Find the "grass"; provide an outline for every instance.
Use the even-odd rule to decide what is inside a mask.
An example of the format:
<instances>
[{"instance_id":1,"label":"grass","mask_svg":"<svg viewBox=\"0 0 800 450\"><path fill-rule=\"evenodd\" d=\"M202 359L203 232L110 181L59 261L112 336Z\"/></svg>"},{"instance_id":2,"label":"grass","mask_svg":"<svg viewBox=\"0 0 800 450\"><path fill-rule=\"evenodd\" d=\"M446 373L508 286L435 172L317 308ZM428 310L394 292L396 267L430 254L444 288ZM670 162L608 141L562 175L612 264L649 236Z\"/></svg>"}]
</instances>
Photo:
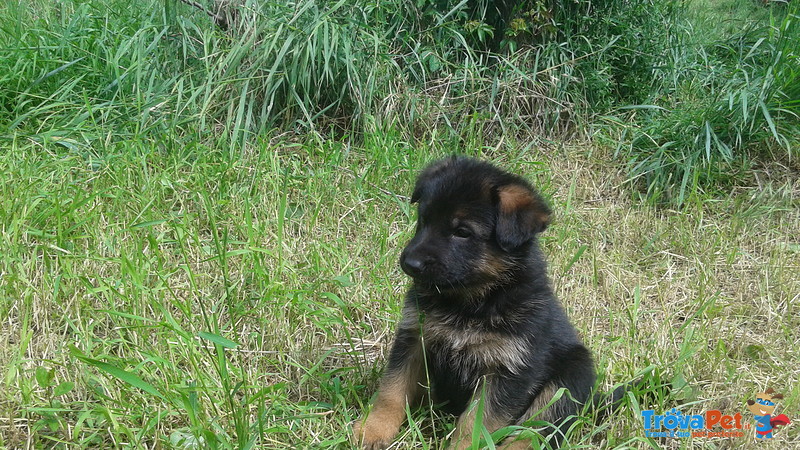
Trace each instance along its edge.
<instances>
[{"instance_id":1,"label":"grass","mask_svg":"<svg viewBox=\"0 0 800 450\"><path fill-rule=\"evenodd\" d=\"M719 95L705 95L707 86L728 88L759 67L772 67L781 93L765 104L782 115L774 130L791 144L797 102L795 53L777 31L794 15L730 12L735 21L769 21L773 37L712 46L741 27L702 27L706 35L689 34L703 52L719 51L740 77L720 68L679 74L661 106L610 112L617 90L629 98L654 93L648 69L619 74L617 62L652 58L623 44L643 32L658 46L641 11L606 17L600 47L578 29L563 42L536 42L500 58L487 67L484 53L472 51L467 28L488 32L462 5L380 4L298 1L293 6L244 1L239 35L216 30L204 14L177 2L151 2L134 7L117 0L38 2L0 4L0 438L1 448L348 448L348 425L366 409L384 364L407 281L397 266L398 254L413 232L415 212L407 200L416 174L429 160L457 151L483 157L533 180L552 202L557 220L541 238L556 291L596 358L602 391L643 374L650 390L595 427L589 410L568 439L577 447L634 448L697 446L721 448L747 446L750 440L646 439L639 410L744 413L744 401L770 386L786 395L779 408L794 420L800 400L795 359L799 349L800 217L796 160L769 141L775 135L759 113ZM731 166L700 166L712 189L697 174L680 208L633 200L627 144L644 140L663 152L653 157L678 158L665 143L677 136L688 146L723 105L727 115L714 124L713 133L774 158L724 160ZM439 448L452 428L453 419L426 407L412 412L397 441L397 448ZM695 16L714 18L728 2L691 2ZM786 448L800 443L798 428L791 425L778 431L775 445ZM675 61L696 64L695 55L674 52ZM545 30L550 17L541 9L535 26ZM775 48L790 58L768 59Z\"/></svg>"},{"instance_id":2,"label":"grass","mask_svg":"<svg viewBox=\"0 0 800 450\"><path fill-rule=\"evenodd\" d=\"M797 56L800 52L800 31L797 6L777 6L768 11L753 5L696 1L689 4L697 17L676 13L673 25L664 38L664 52L653 69L654 77L648 100L644 104L622 107L633 111L626 117L629 124L619 145L625 149L621 153L628 158L631 176L650 200L681 205L694 195L727 187L730 178L745 172L747 164L760 153L790 160L796 156L798 105L797 77L800 70ZM748 21L743 18L745 14L753 15ZM726 19L713 21L714 16Z\"/></svg>"},{"instance_id":3,"label":"grass","mask_svg":"<svg viewBox=\"0 0 800 450\"><path fill-rule=\"evenodd\" d=\"M365 408L382 367L406 282L396 264L399 251L413 231L413 215L406 200L415 172L425 160L451 150L433 147L411 151L400 142L385 140L360 149L328 142L265 142L234 158L213 148L186 158L168 154L151 145L130 145L100 161L70 153L61 146L14 142L0 158L3 297L2 368L2 443L6 446L143 446L239 448L334 447L346 445L348 424ZM800 230L796 178L764 171L765 185L742 185L723 198L686 211L666 211L631 204L620 171L583 156L583 147L535 148L482 154L537 181L557 209L557 221L542 238L557 291L596 357L605 389L653 366L674 392L666 398L639 408L742 412L744 400L770 385L788 396L781 404L789 416L797 407L796 369L791 363L800 343L796 293L800 287L800 251L793 240ZM634 408L624 409L598 431L586 427L572 439L592 445L650 448ZM438 419L432 432L429 411L415 414L420 423L400 436L404 446L434 446L449 418ZM798 442L800 435L791 427L779 433L780 443Z\"/></svg>"},{"instance_id":4,"label":"grass","mask_svg":"<svg viewBox=\"0 0 800 450\"><path fill-rule=\"evenodd\" d=\"M732 0L693 0L686 3L694 22L698 24L698 33L707 39L709 43L736 34L744 28L750 27L755 23L769 21L771 10L756 2L743 3Z\"/></svg>"}]
</instances>

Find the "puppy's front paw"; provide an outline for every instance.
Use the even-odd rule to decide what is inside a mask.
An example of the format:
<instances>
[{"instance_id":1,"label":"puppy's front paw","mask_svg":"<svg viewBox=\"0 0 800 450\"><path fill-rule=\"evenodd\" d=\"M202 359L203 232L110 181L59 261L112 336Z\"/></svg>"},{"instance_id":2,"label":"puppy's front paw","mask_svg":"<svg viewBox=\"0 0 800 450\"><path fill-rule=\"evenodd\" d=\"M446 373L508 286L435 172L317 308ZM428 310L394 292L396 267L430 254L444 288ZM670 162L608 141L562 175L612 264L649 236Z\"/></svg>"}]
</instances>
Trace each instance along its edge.
<instances>
[{"instance_id":1,"label":"puppy's front paw","mask_svg":"<svg viewBox=\"0 0 800 450\"><path fill-rule=\"evenodd\" d=\"M397 431L397 427L385 420L381 420L380 416L373 413L366 418L359 418L353 425L353 434L357 445L366 450L379 450L388 448L392 441Z\"/></svg>"}]
</instances>

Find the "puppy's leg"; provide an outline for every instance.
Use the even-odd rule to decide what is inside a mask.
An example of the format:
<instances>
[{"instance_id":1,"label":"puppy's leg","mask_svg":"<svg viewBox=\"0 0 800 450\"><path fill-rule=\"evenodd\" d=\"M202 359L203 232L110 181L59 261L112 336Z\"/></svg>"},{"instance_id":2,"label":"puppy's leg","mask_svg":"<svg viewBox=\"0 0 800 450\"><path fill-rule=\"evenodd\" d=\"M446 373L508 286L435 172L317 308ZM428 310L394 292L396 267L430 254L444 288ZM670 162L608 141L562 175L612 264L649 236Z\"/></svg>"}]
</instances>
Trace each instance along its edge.
<instances>
[{"instance_id":1,"label":"puppy's leg","mask_svg":"<svg viewBox=\"0 0 800 450\"><path fill-rule=\"evenodd\" d=\"M527 407L526 411L518 417L517 424L522 424L531 418L552 424L552 426L538 431L542 435L547 436L550 444L554 447L558 447L567 432L575 421L575 417L590 399L591 392L595 383L596 374L590 352L582 345L575 345L555 361L551 370L558 376L541 384L533 399ZM561 388L568 390L557 399L553 399Z\"/></svg>"},{"instance_id":2,"label":"puppy's leg","mask_svg":"<svg viewBox=\"0 0 800 450\"><path fill-rule=\"evenodd\" d=\"M424 379L422 346L419 337L419 331L411 327L406 328L401 325L396 336L390 354L388 366L379 386L376 400L371 411L364 417L358 419L354 425L354 434L358 444L367 449L383 449L389 446L392 440L397 433L405 418L406 405L415 405L421 397Z\"/></svg>"},{"instance_id":3,"label":"puppy's leg","mask_svg":"<svg viewBox=\"0 0 800 450\"><path fill-rule=\"evenodd\" d=\"M500 399L498 395L492 396L492 392L497 393L506 391L496 384L491 389L492 383L486 383L484 405L483 424L489 432L493 432L505 426L515 424L519 425L532 418L550 423L554 426L541 431L546 436L552 436L549 441L553 447L558 447L564 434L573 421L572 416L578 413L580 405L566 393L550 404L553 398L561 387L571 387L559 385L564 384L551 381L543 386L521 418L516 421L507 415L500 413L504 408L497 405L509 402L509 398ZM472 443L472 432L475 425L477 409L477 399L480 394L476 393L475 399L471 402L470 407L459 419L451 448L458 449L465 449L470 447ZM497 448L505 450L531 449L530 439L512 437L504 440Z\"/></svg>"},{"instance_id":4,"label":"puppy's leg","mask_svg":"<svg viewBox=\"0 0 800 450\"><path fill-rule=\"evenodd\" d=\"M557 400L552 405L547 406L555 395L559 388L554 382L548 382L534 399L522 418L516 421L517 425L521 424L531 417L558 425L565 425L564 418L576 412L575 402L569 399L566 395ZM526 450L532 448L532 444L529 439L512 437L503 440L496 448L504 450ZM484 415L484 424L490 432L515 423L513 419L491 414L489 422ZM560 434L551 440L552 447L558 447L560 442ZM466 439L466 445L458 446L458 449L468 448L471 444L471 436ZM556 429L545 430L545 435L561 431L561 426ZM470 426L470 434L472 429Z\"/></svg>"},{"instance_id":5,"label":"puppy's leg","mask_svg":"<svg viewBox=\"0 0 800 450\"><path fill-rule=\"evenodd\" d=\"M503 408L499 406L498 392L502 390L497 381L486 376L476 390L467 408L459 417L449 448L454 449L468 449L472 444L472 435L478 419L489 432L493 432L503 427L513 423L513 418L503 412ZM483 402L483 415L478 417L479 402Z\"/></svg>"},{"instance_id":6,"label":"puppy's leg","mask_svg":"<svg viewBox=\"0 0 800 450\"><path fill-rule=\"evenodd\" d=\"M547 422L553 425L538 432L547 437L553 447L558 447L574 420L574 416L579 413L586 396L587 388L571 383L564 383L560 381L550 381L542 387L539 393L533 400L530 406L516 423L521 424L530 419ZM530 448L530 440L521 439L513 442L513 444L524 443L525 447L501 447L505 448ZM562 387L567 388L569 393L565 392L561 397L554 401L553 399Z\"/></svg>"},{"instance_id":7,"label":"puppy's leg","mask_svg":"<svg viewBox=\"0 0 800 450\"><path fill-rule=\"evenodd\" d=\"M529 407L516 423L520 425L530 419L551 423L554 425L539 432L546 436L555 434L550 441L554 447L558 447L565 431L571 421L564 419L577 412L578 408L575 402L571 400L566 392L561 397L550 404L557 392L562 387L551 381L545 384L533 400ZM521 438L517 440L510 438L499 448L508 449L514 449L531 448L531 443L529 439Z\"/></svg>"}]
</instances>

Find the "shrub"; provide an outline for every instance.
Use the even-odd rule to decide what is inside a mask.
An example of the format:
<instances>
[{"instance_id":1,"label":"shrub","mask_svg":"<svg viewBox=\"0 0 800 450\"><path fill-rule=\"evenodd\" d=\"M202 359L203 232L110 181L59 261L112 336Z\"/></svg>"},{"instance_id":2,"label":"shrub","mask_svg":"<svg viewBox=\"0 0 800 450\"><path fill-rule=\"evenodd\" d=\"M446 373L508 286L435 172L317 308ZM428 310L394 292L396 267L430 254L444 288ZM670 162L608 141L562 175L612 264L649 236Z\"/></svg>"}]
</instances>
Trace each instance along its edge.
<instances>
[{"instance_id":1,"label":"shrub","mask_svg":"<svg viewBox=\"0 0 800 450\"><path fill-rule=\"evenodd\" d=\"M681 204L698 188L708 188L723 181L729 176L725 168L736 160L747 160L746 151L781 147L787 154L792 152L792 136L797 136L800 108L798 90L798 75L800 67L800 34L795 6L783 19L768 26L745 30L724 41L715 41L698 47L687 39L692 29L673 35L675 51L670 53L651 98L651 106L634 108L635 114L629 117L634 126L628 154L632 178L641 182L651 200L661 201L666 200Z\"/></svg>"}]
</instances>

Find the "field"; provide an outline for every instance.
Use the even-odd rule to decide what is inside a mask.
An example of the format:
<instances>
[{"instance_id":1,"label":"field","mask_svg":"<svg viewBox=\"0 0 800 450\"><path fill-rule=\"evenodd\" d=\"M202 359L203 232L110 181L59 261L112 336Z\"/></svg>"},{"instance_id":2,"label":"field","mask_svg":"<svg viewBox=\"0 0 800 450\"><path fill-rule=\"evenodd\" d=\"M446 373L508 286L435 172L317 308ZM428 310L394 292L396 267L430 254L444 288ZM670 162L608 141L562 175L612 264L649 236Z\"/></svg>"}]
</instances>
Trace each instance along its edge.
<instances>
[{"instance_id":1,"label":"field","mask_svg":"<svg viewBox=\"0 0 800 450\"><path fill-rule=\"evenodd\" d=\"M378 64L369 69L336 57L338 33L349 32L335 13L344 3L296 2L316 14L320 39L334 47L302 47L275 31L274 42L257 34L224 35L198 8L166 0L134 6L114 0L83 2L40 0L0 5L0 448L349 448L349 425L368 406L386 358L408 281L397 265L399 253L414 231L415 210L408 202L415 175L429 160L457 152L487 159L532 180L554 207L555 221L541 237L555 290L597 361L601 391L642 376L649 386L596 427L590 414L569 436L571 446L585 448L789 448L800 446L800 166L797 161L800 57L797 7L699 0L685 4L687 42L664 63L674 69L599 79L628 55L625 45L604 60L574 56L561 66L545 44L508 40L504 76L481 70L479 52L464 57L453 46L414 50L426 72L379 84L390 70L413 70L413 64ZM640 411L741 414L746 426L755 423L744 402L770 387L786 395L777 408L796 423L778 429L771 444L754 444L750 428L743 437L646 438ZM412 412L393 448L441 448L454 420L426 407ZM352 51L386 50L376 30L355 39ZM287 59L279 70L285 82L274 86L261 68L277 58L268 49ZM543 55L534 79L521 77L522 55ZM290 70L302 60L301 51L320 51L319 66ZM642 26L616 31L623 42L656 25L624 18ZM264 53L246 53L256 40ZM342 76L348 89L331 90Z\"/></svg>"}]
</instances>

